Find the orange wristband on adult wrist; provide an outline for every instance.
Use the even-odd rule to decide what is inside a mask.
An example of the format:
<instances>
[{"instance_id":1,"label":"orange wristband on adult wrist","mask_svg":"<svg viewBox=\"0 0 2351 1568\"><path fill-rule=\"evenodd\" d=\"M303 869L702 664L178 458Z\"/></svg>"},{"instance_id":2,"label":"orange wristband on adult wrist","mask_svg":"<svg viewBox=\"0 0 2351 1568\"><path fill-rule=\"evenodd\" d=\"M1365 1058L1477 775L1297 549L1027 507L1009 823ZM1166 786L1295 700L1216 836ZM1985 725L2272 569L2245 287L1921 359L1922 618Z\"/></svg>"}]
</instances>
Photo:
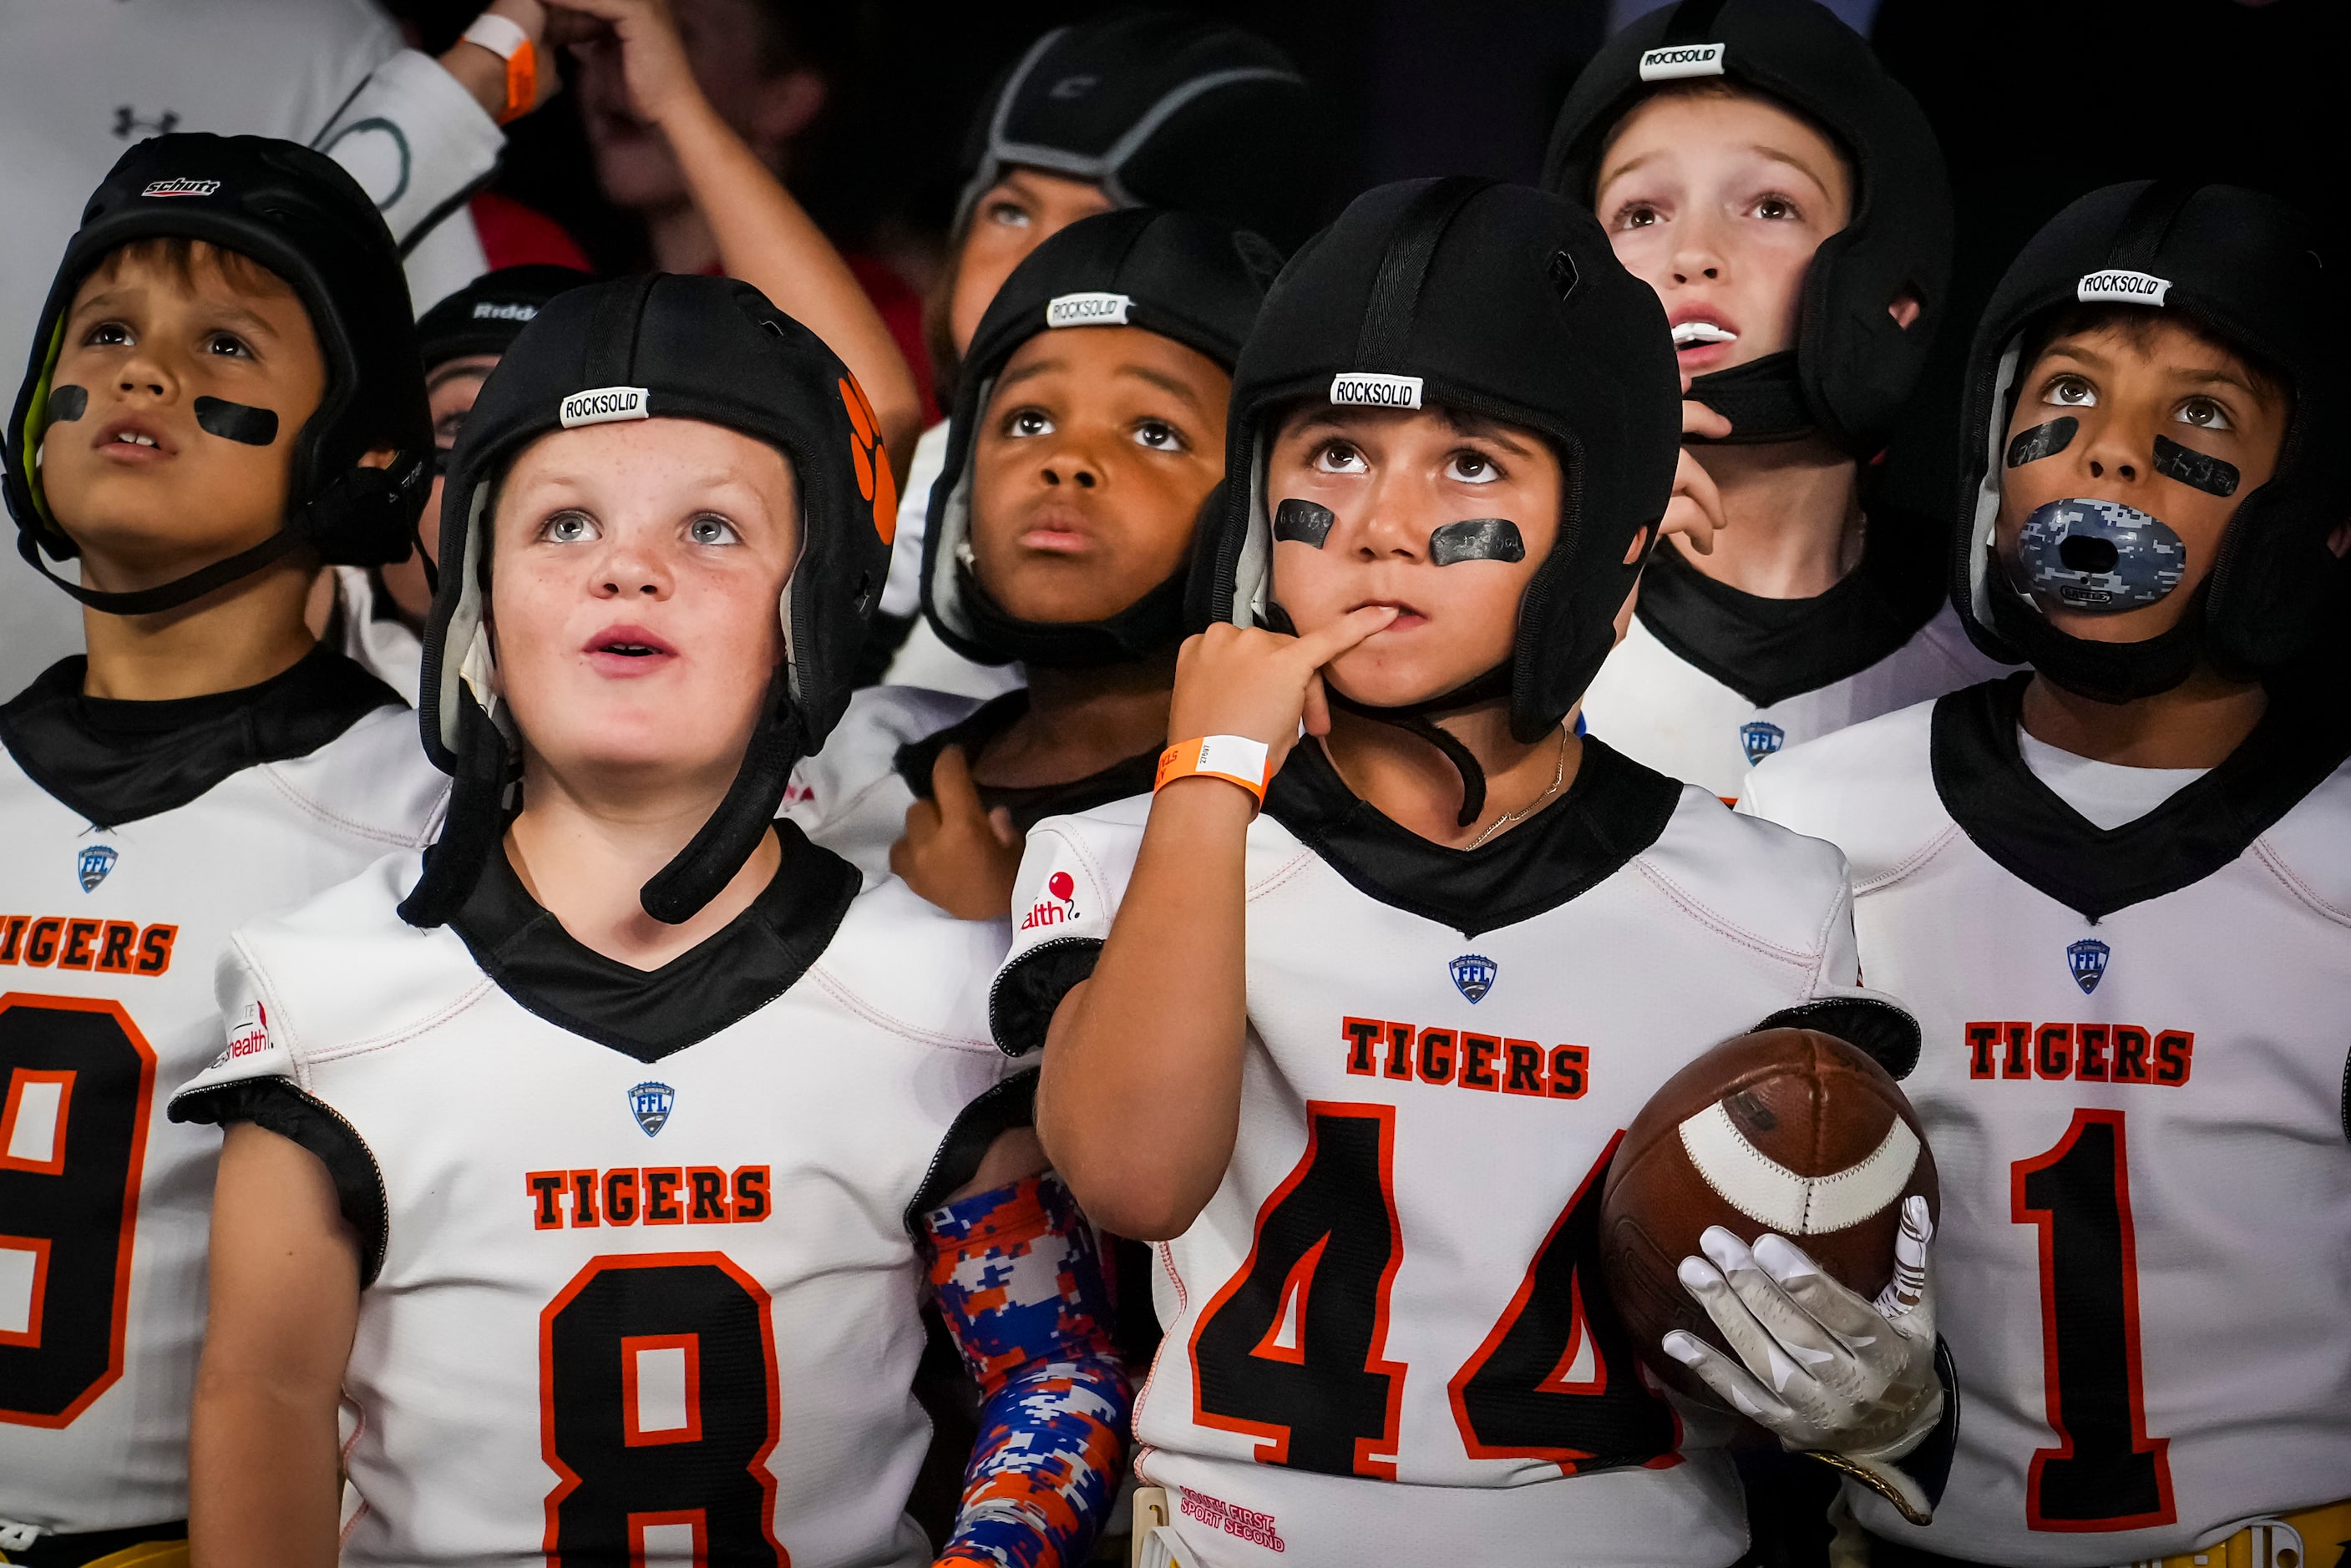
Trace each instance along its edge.
<instances>
[{"instance_id":1,"label":"orange wristband on adult wrist","mask_svg":"<svg viewBox=\"0 0 2351 1568\"><path fill-rule=\"evenodd\" d=\"M530 111L536 100L538 81L537 50L525 29L509 18L485 12L460 36L502 57L506 68L506 103L495 119L503 126Z\"/></svg>"},{"instance_id":2,"label":"orange wristband on adult wrist","mask_svg":"<svg viewBox=\"0 0 2351 1568\"><path fill-rule=\"evenodd\" d=\"M1264 796L1269 750L1268 743L1241 735L1211 735L1168 745L1159 758L1154 786L1155 793L1178 778L1199 775L1219 778L1246 789L1260 805Z\"/></svg>"}]
</instances>

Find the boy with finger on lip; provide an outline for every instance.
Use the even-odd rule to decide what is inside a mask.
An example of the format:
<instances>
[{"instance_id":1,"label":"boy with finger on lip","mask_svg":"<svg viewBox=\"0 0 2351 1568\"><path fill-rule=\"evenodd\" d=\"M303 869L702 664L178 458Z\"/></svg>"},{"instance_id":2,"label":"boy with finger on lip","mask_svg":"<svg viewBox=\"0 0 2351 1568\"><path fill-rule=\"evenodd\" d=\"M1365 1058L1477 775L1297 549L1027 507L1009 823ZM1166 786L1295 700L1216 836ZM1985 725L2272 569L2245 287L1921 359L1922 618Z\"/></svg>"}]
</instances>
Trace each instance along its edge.
<instances>
[{"instance_id":1,"label":"boy with finger on lip","mask_svg":"<svg viewBox=\"0 0 2351 1568\"><path fill-rule=\"evenodd\" d=\"M1984 650L2029 670L1869 722L1762 763L1746 784L1746 810L1839 845L1853 864L1860 961L1920 1014L1926 1049L1908 1092L1941 1157L1938 1287L1965 1405L1946 1507L1924 1528L1855 1498L1878 1565L2319 1563L2351 1532L2351 1155L2343 1019L2351 1009L2351 717L2339 665L2339 614L2350 576L2340 378L2305 315L2325 275L2312 223L2281 201L2240 188L2164 181L2108 187L2073 202L2029 244L1992 296L1970 358L1952 602Z\"/></svg>"},{"instance_id":2,"label":"boy with finger on lip","mask_svg":"<svg viewBox=\"0 0 2351 1568\"><path fill-rule=\"evenodd\" d=\"M1585 722L1638 761L1732 798L1748 766L1770 753L1990 675L1940 597L1943 527L1872 494L1868 471L1918 376L1948 302L1952 212L1941 155L1920 109L1848 26L1815 0L1686 0L1635 21L1607 44L1573 88L1553 135L1544 184L1596 212L1625 266L1654 286L1666 306L1681 372L1687 499L1667 522L1671 543L1652 556L1624 642L1586 694Z\"/></svg>"},{"instance_id":3,"label":"boy with finger on lip","mask_svg":"<svg viewBox=\"0 0 2351 1568\"><path fill-rule=\"evenodd\" d=\"M1175 1494L1169 1532L1186 1565L1343 1561L1674 1563L1722 1568L1749 1544L1722 1414L1671 1403L1646 1386L1596 1271L1601 1179L1621 1127L1696 1052L1792 1009L1836 1031L1896 1011L1855 992L1843 862L1827 846L1747 826L1706 792L1670 781L1571 726L1674 486L1677 392L1662 311L1581 209L1536 191L1451 178L1374 189L1293 260L1270 291L1234 376L1226 496L1200 545L1192 614L1154 794L1038 825L1016 884L1014 948L990 998L996 1038L1008 1051L1044 1044L1038 1131L1088 1213L1119 1234L1156 1240L1164 1340L1136 1407L1137 1476ZM1949 1419L1928 1334L1807 1407L1818 1424L1784 1429L1929 1511Z\"/></svg>"}]
</instances>

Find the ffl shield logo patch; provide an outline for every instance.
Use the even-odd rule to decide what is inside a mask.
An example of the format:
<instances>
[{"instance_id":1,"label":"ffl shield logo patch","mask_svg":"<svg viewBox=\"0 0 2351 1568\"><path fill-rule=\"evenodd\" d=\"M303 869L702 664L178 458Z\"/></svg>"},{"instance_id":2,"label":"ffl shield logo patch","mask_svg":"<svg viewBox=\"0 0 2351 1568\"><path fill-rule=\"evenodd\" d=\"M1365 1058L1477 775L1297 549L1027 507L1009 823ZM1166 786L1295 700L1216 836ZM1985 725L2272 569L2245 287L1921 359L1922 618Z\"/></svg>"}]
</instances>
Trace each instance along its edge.
<instances>
[{"instance_id":1,"label":"ffl shield logo patch","mask_svg":"<svg viewBox=\"0 0 2351 1568\"><path fill-rule=\"evenodd\" d=\"M674 1105L674 1089L665 1084L647 1080L633 1086L628 1092L630 1109L635 1120L648 1137L657 1135L669 1118Z\"/></svg>"},{"instance_id":2,"label":"ffl shield logo patch","mask_svg":"<svg viewBox=\"0 0 2351 1568\"><path fill-rule=\"evenodd\" d=\"M1449 970L1454 983L1462 995L1472 1004L1479 1002L1489 993L1498 976L1498 966L1495 961L1481 955L1465 954L1450 961Z\"/></svg>"},{"instance_id":3,"label":"ffl shield logo patch","mask_svg":"<svg viewBox=\"0 0 2351 1568\"><path fill-rule=\"evenodd\" d=\"M80 885L86 893L92 891L108 877L119 859L117 849L104 845L92 845L82 849L78 856L77 876Z\"/></svg>"},{"instance_id":4,"label":"ffl shield logo patch","mask_svg":"<svg viewBox=\"0 0 2351 1568\"><path fill-rule=\"evenodd\" d=\"M2099 940L2085 939L2068 944L2066 954L2072 977L2085 996L2095 992L2107 968L2111 954L2110 945Z\"/></svg>"},{"instance_id":5,"label":"ffl shield logo patch","mask_svg":"<svg viewBox=\"0 0 2351 1568\"><path fill-rule=\"evenodd\" d=\"M1754 721L1740 725L1739 732L1743 750L1751 766L1780 751L1785 743L1785 731L1780 726L1765 721Z\"/></svg>"}]
</instances>

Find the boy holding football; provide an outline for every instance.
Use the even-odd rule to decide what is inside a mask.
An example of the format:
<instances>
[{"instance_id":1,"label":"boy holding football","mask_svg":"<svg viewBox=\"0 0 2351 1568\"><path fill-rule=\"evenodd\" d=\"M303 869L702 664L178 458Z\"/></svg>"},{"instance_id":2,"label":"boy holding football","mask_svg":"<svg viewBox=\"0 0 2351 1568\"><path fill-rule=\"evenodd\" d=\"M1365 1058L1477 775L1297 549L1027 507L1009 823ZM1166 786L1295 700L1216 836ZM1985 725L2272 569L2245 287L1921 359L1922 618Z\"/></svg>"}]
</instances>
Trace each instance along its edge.
<instances>
[{"instance_id":1,"label":"boy holding football","mask_svg":"<svg viewBox=\"0 0 2351 1568\"><path fill-rule=\"evenodd\" d=\"M1861 962L1920 1014L1927 1047L1908 1088L1942 1159L1938 1286L1966 1404L1946 1507L1924 1528L1857 1498L1876 1563L2321 1563L2351 1532L2351 1158L2343 1017L2351 1007L2350 726L2334 642L2346 580L2344 400L2331 360L2301 314L2324 278L2309 222L2281 202L2241 189L2164 182L2110 187L2074 202L2026 246L1991 302L1971 354L1953 602L1985 650L2031 670L1866 723L1762 763L1747 786L1751 810L1844 847L1853 866Z\"/></svg>"},{"instance_id":2,"label":"boy holding football","mask_svg":"<svg viewBox=\"0 0 2351 1568\"><path fill-rule=\"evenodd\" d=\"M1718 804L1573 732L1566 721L1601 658L1674 485L1678 391L1660 310L1584 213L1541 192L1457 178L1374 190L1294 261L1270 294L1235 377L1226 504L1202 545L1200 635L1181 654L1158 794L1039 825L1014 898L1020 929L991 1002L999 1044L1047 1047L1039 1130L1091 1214L1120 1233L1160 1240L1159 1307L1168 1332L1138 1407L1138 1476L1177 1495L1171 1529L1188 1564L1333 1559L1373 1547L1398 1561L1552 1562L1563 1548L1613 1563L1730 1563L1747 1544L1720 1414L1670 1406L1646 1386L1595 1271L1600 1183L1621 1127L1698 1050L1788 1011L1821 1006L1853 981L1842 864L1825 846L1746 828ZM1946 1416L1926 1320L1876 1318L1868 1366L1844 1343L1806 1346L1777 1428L1928 1511L1935 1478L1904 1470ZM1735 1241L1683 1267L1724 1320L1773 1282ZM1667 1344L1725 1397L1766 1413L1745 1370L1692 1338Z\"/></svg>"}]
</instances>

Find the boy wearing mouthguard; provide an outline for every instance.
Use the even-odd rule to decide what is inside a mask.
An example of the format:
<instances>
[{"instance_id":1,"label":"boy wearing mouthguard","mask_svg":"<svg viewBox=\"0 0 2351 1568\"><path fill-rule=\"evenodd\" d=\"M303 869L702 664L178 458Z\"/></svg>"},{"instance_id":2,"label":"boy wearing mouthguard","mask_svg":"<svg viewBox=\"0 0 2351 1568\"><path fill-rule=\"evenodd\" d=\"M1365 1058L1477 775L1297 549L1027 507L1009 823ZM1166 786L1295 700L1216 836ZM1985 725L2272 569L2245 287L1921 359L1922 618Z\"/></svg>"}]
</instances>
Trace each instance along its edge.
<instances>
[{"instance_id":1,"label":"boy wearing mouthguard","mask_svg":"<svg viewBox=\"0 0 2351 1568\"><path fill-rule=\"evenodd\" d=\"M1907 1087L1938 1152L1943 1199L1936 1282L1965 1408L1945 1506L1922 1528L1855 1494L1876 1564L2322 1562L2351 1532L2351 1158L2344 1018L2351 1007L2351 720L2323 639L2346 585L2344 390L2302 314L2322 278L2309 223L2279 201L2231 187L2150 182L2099 190L2054 218L2016 261L1988 309L1971 357L1955 606L1984 651L2032 668L1788 751L1750 776L1747 808L1844 848L1852 865L1862 968L1918 1012L1927 1045Z\"/></svg>"}]
</instances>

